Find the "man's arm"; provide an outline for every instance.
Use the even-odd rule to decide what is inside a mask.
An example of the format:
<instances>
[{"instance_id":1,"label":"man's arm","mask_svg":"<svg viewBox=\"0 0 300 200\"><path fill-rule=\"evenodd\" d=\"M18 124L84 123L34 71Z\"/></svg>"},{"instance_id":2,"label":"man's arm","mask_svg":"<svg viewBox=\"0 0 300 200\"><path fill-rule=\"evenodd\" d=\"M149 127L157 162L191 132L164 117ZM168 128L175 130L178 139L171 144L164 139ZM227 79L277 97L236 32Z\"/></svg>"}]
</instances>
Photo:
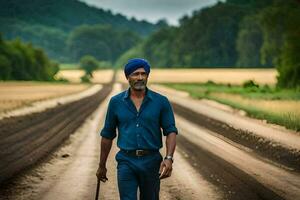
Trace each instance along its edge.
<instances>
[{"instance_id":1,"label":"man's arm","mask_svg":"<svg viewBox=\"0 0 300 200\"><path fill-rule=\"evenodd\" d=\"M104 181L108 180L106 175L107 171L106 167L106 163L109 153L111 149L113 140L112 139L108 139L104 137L102 137L101 142L101 147L100 160L99 167L96 174L98 178L99 179L103 182L106 182Z\"/></svg>"},{"instance_id":2,"label":"man's arm","mask_svg":"<svg viewBox=\"0 0 300 200\"><path fill-rule=\"evenodd\" d=\"M166 156L172 156L172 158L176 147L176 134L177 133L173 132L169 134L168 134L166 138ZM164 159L161 164L160 169L160 177L161 179L166 178L171 176L172 170L172 165L173 161L170 159Z\"/></svg>"},{"instance_id":3,"label":"man's arm","mask_svg":"<svg viewBox=\"0 0 300 200\"><path fill-rule=\"evenodd\" d=\"M167 134L166 141L166 156L173 156L173 155L175 151L176 145L176 133L173 132L171 133L168 135Z\"/></svg>"}]
</instances>

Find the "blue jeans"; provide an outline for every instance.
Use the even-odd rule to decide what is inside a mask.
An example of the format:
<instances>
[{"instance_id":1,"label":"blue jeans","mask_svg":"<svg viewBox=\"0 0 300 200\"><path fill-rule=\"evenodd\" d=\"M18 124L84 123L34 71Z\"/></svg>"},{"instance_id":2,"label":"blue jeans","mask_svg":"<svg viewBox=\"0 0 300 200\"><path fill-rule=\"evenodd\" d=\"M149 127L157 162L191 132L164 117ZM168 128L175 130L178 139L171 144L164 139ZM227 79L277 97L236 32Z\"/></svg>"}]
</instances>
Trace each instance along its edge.
<instances>
[{"instance_id":1,"label":"blue jeans","mask_svg":"<svg viewBox=\"0 0 300 200\"><path fill-rule=\"evenodd\" d=\"M121 200L137 200L137 190L139 187L140 193L140 200L159 200L160 181L159 176L159 170L162 159L161 153L157 152L143 156L135 156L129 155L121 151L119 151L116 156L116 159L118 163L117 170L118 185L120 197Z\"/></svg>"}]
</instances>

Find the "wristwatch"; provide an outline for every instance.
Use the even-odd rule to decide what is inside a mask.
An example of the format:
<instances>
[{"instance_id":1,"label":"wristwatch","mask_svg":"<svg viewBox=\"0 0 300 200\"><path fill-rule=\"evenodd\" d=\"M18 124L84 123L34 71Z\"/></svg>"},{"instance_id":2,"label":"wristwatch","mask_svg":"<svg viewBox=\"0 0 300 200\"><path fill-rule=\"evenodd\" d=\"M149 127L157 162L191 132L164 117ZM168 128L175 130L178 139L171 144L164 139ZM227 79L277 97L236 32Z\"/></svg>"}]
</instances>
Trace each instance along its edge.
<instances>
[{"instance_id":1,"label":"wristwatch","mask_svg":"<svg viewBox=\"0 0 300 200\"><path fill-rule=\"evenodd\" d=\"M164 160L167 160L165 159L170 160L171 160L173 164L174 159L173 161L173 156L169 155L165 157Z\"/></svg>"}]
</instances>

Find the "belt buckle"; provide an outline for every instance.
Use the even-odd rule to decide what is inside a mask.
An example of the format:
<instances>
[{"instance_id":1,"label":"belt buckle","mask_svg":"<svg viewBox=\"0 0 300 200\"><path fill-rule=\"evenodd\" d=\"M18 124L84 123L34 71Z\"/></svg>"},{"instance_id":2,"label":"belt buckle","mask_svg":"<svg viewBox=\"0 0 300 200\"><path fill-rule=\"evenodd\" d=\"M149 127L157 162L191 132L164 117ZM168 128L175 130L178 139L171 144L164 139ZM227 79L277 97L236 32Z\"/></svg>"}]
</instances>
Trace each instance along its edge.
<instances>
[{"instance_id":1,"label":"belt buckle","mask_svg":"<svg viewBox=\"0 0 300 200\"><path fill-rule=\"evenodd\" d=\"M136 150L136 156L143 156L143 150Z\"/></svg>"}]
</instances>

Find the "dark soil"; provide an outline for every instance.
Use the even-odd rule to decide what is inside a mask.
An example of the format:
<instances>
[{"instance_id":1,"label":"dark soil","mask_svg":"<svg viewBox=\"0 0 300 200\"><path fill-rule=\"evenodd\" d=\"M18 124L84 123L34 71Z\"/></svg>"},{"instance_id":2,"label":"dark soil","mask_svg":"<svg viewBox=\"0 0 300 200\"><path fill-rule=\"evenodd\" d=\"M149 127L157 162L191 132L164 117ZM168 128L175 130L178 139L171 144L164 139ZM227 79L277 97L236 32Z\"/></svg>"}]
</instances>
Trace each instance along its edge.
<instances>
[{"instance_id":1,"label":"dark soil","mask_svg":"<svg viewBox=\"0 0 300 200\"><path fill-rule=\"evenodd\" d=\"M11 177L22 170L32 165L55 149L58 146L76 130L84 121L99 105L112 90L112 84L107 84L98 92L92 96L86 97L77 101L55 107L39 113L35 113L28 115L10 118L6 118L0 121L0 182L1 182Z\"/></svg>"}]
</instances>

